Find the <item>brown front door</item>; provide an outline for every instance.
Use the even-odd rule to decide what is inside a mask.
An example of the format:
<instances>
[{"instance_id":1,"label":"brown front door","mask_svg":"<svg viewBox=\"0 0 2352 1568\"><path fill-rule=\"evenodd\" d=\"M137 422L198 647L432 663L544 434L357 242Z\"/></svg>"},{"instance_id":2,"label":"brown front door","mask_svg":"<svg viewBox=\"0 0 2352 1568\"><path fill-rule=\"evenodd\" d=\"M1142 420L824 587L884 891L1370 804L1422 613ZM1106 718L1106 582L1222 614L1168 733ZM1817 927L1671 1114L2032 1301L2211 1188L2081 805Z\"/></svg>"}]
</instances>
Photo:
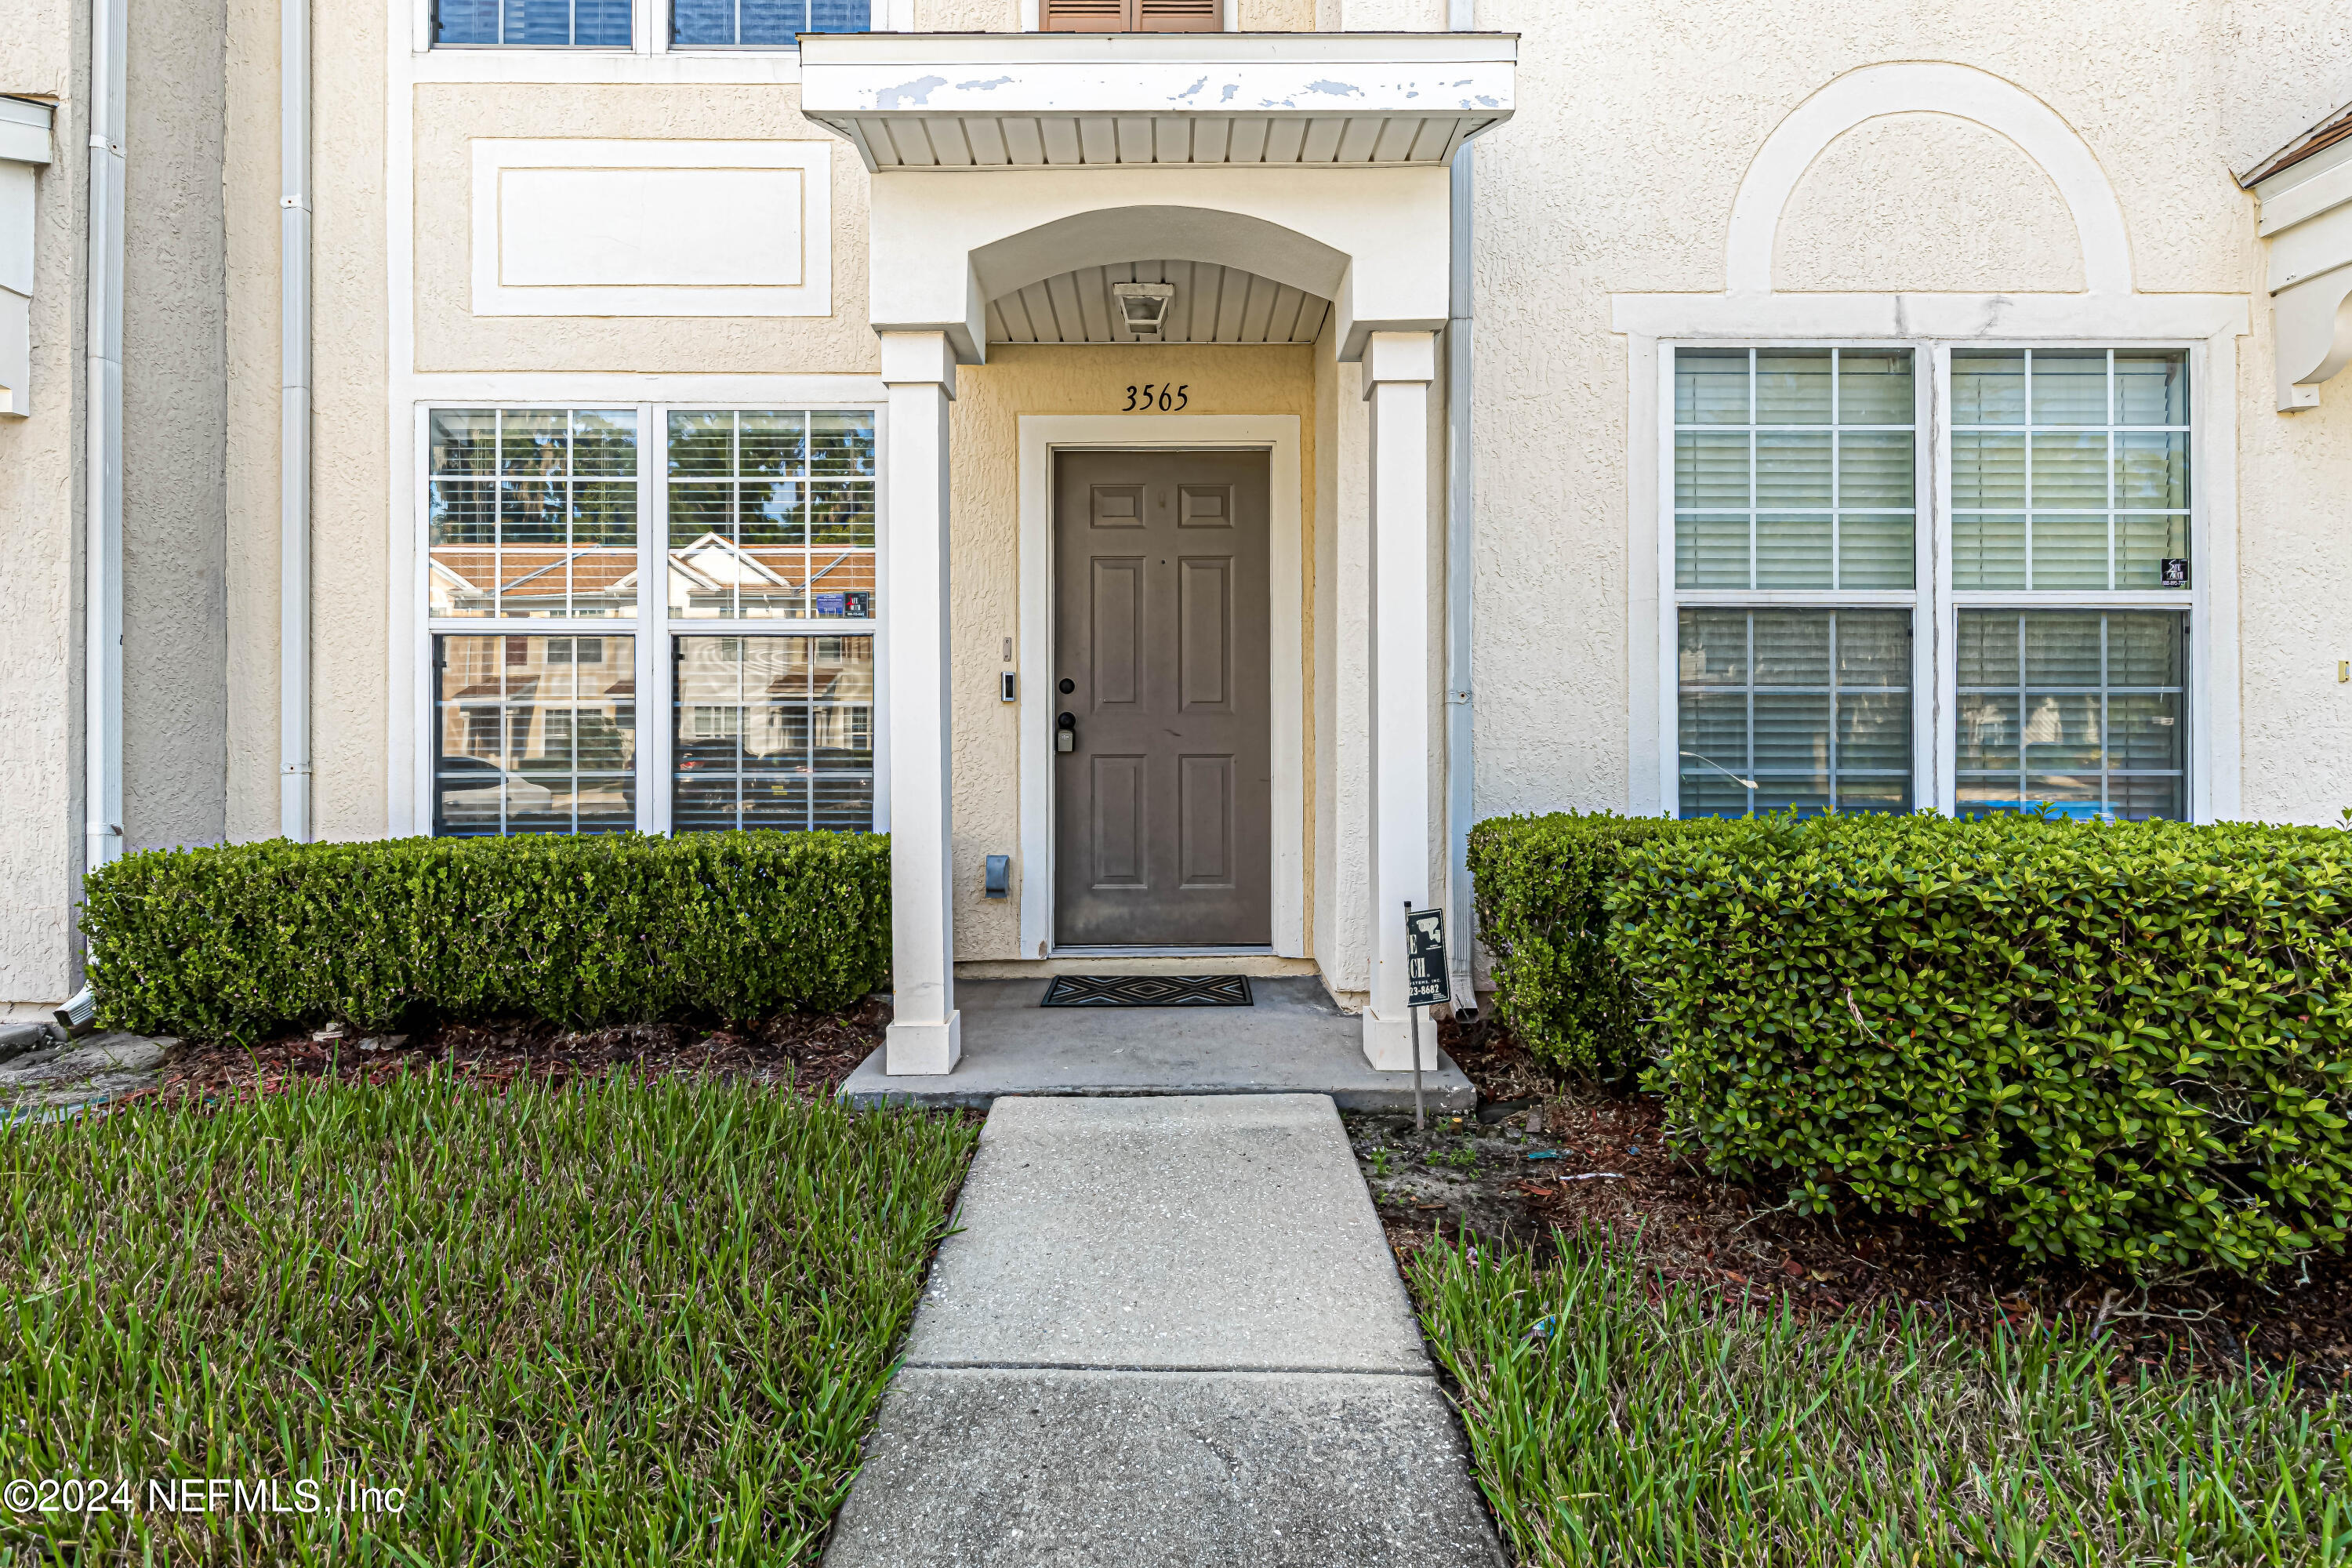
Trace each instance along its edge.
<instances>
[{"instance_id":1,"label":"brown front door","mask_svg":"<svg viewBox=\"0 0 2352 1568\"><path fill-rule=\"evenodd\" d=\"M1255 945L1270 943L1270 699L1268 682L1268 459L1262 451L1062 453L1055 475L1055 707L1056 732L1055 940L1063 944Z\"/></svg>"}]
</instances>

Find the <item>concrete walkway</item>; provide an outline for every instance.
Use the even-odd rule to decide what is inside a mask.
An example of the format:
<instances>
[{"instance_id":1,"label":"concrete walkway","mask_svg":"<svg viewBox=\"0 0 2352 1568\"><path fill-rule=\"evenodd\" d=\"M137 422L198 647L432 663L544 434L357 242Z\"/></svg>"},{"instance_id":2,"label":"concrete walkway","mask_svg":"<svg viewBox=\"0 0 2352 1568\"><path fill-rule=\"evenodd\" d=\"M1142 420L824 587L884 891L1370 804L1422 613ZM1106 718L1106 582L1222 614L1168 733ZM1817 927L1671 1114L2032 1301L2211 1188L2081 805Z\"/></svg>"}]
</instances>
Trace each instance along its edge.
<instances>
[{"instance_id":1,"label":"concrete walkway","mask_svg":"<svg viewBox=\"0 0 2352 1568\"><path fill-rule=\"evenodd\" d=\"M887 1077L878 1048L852 1075L840 1092L854 1104L911 1103L932 1107L984 1108L1003 1095L1265 1094L1307 1092L1330 1096L1342 1110L1368 1111L1411 1110L1411 1074L1374 1070L1362 1056L1360 1019L1338 1008L1318 978L1253 978L1254 1007L1041 1008L1046 980L958 981L965 1056L952 1073L935 1077ZM1438 1069L1423 1074L1423 1094L1431 1112L1473 1110L1476 1092L1460 1068L1440 1052Z\"/></svg>"},{"instance_id":2,"label":"concrete walkway","mask_svg":"<svg viewBox=\"0 0 2352 1568\"><path fill-rule=\"evenodd\" d=\"M1305 1094L1144 1099L1002 1099L994 1104L962 1196L959 1231L943 1245L861 1473L835 1529L830 1567L1202 1565L1493 1568L1502 1561L1404 1292L1330 1099Z\"/></svg>"}]
</instances>

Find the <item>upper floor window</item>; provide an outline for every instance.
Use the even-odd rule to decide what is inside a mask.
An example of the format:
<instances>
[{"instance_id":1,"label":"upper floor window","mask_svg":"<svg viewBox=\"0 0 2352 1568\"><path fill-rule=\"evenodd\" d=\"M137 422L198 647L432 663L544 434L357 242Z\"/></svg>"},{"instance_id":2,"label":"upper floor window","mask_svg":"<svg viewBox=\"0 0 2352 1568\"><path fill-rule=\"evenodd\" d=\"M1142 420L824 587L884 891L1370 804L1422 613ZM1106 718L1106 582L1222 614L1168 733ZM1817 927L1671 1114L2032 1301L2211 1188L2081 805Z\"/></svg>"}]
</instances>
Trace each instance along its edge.
<instances>
[{"instance_id":1,"label":"upper floor window","mask_svg":"<svg viewBox=\"0 0 2352 1568\"><path fill-rule=\"evenodd\" d=\"M1223 0L1042 0L1040 20L1044 31L1104 32L1212 32L1223 30Z\"/></svg>"},{"instance_id":2,"label":"upper floor window","mask_svg":"<svg viewBox=\"0 0 2352 1568\"><path fill-rule=\"evenodd\" d=\"M800 33L851 33L871 31L872 0L672 0L670 46L675 48L793 47Z\"/></svg>"},{"instance_id":3,"label":"upper floor window","mask_svg":"<svg viewBox=\"0 0 2352 1568\"><path fill-rule=\"evenodd\" d=\"M632 46L631 0L435 0L434 42L437 46L585 47L626 48Z\"/></svg>"}]
</instances>

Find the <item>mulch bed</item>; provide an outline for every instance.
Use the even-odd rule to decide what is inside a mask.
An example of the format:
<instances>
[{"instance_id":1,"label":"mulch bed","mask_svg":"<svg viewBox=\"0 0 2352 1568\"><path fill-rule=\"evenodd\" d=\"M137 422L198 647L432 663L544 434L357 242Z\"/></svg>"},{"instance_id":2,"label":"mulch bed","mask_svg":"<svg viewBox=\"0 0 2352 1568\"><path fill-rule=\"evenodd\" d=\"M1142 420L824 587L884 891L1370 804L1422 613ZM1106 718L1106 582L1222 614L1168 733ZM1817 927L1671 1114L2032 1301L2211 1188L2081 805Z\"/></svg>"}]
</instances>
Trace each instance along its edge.
<instances>
[{"instance_id":1,"label":"mulch bed","mask_svg":"<svg viewBox=\"0 0 2352 1568\"><path fill-rule=\"evenodd\" d=\"M2261 1281L2214 1275L2150 1287L2061 1264L2034 1263L1999 1245L1965 1242L1932 1225L1878 1216L1855 1205L1834 1215L1801 1215L1780 1209L1780 1197L1718 1178L1668 1143L1660 1103L1629 1087L1572 1082L1556 1076L1491 1023L1465 1031L1449 1020L1441 1026L1441 1044L1481 1089L1481 1116L1439 1122L1416 1140L1410 1117L1350 1118L1350 1132L1371 1176L1373 1149L1387 1148L1389 1169L1421 1160L1428 1175L1379 1207L1392 1247L1408 1253L1440 1229L1548 1249L1555 1228L1633 1248L1662 1279L1830 1318L1892 1304L1937 1312L1970 1332L2061 1325L2111 1332L2144 1364L2213 1368L2295 1365L2306 1389L2352 1391L2352 1256L2315 1257L2298 1272ZM1529 1110L1541 1107L1542 1132L1528 1131Z\"/></svg>"},{"instance_id":2,"label":"mulch bed","mask_svg":"<svg viewBox=\"0 0 2352 1568\"><path fill-rule=\"evenodd\" d=\"M574 1032L537 1021L446 1024L409 1035L317 1039L308 1035L284 1037L253 1047L182 1045L166 1060L159 1096L168 1100L235 1098L280 1089L295 1080L330 1077L374 1084L410 1071L442 1070L486 1088L532 1080L552 1083L619 1072L713 1075L760 1082L784 1083L810 1095L830 1095L881 1041L891 1013L887 1003L871 999L841 1015L782 1014L752 1023L699 1027L683 1024L637 1025Z\"/></svg>"}]
</instances>

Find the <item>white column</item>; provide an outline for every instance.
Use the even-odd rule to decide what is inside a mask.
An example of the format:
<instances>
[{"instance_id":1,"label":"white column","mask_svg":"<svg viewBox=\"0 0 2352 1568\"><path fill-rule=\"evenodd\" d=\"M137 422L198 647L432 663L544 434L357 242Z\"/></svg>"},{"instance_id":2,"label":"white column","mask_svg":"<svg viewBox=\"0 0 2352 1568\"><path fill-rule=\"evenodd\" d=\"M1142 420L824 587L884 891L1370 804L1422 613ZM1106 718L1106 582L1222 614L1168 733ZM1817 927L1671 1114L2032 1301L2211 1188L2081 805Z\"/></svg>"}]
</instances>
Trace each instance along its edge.
<instances>
[{"instance_id":1,"label":"white column","mask_svg":"<svg viewBox=\"0 0 2352 1568\"><path fill-rule=\"evenodd\" d=\"M941 332L881 333L883 378L888 392L883 626L887 647L894 1016L886 1039L885 1071L892 1076L950 1073L961 1055L960 1019L953 994L950 595L949 405L954 396L955 360Z\"/></svg>"},{"instance_id":2,"label":"white column","mask_svg":"<svg viewBox=\"0 0 2352 1568\"><path fill-rule=\"evenodd\" d=\"M1434 333L1372 333L1364 358L1363 383L1370 408L1371 619L1371 998L1363 1015L1363 1048L1370 1066L1381 1070L1411 1070L1412 1053L1402 921L1404 908L1428 906L1432 866L1429 564L1431 516L1428 401L1435 370ZM1422 1046L1423 1069L1436 1066L1434 1027L1423 1027Z\"/></svg>"}]
</instances>

